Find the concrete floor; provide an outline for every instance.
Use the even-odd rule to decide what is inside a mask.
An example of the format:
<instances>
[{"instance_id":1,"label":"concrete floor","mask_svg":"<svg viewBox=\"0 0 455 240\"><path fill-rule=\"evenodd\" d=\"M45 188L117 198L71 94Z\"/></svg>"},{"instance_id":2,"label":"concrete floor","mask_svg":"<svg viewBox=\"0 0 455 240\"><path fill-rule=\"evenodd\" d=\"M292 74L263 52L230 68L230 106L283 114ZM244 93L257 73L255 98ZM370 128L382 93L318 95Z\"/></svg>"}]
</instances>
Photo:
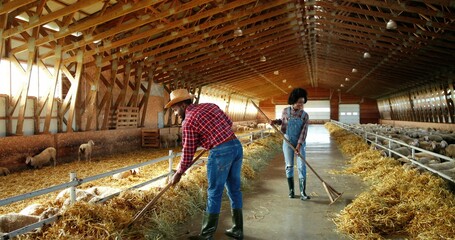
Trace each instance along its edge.
<instances>
[{"instance_id":1,"label":"concrete floor","mask_svg":"<svg viewBox=\"0 0 455 240\"><path fill-rule=\"evenodd\" d=\"M280 239L294 240L301 239L348 239L347 237L337 233L336 227L330 219L338 213L360 193L364 187L358 177L330 174L329 170L341 170L345 165L345 160L337 148L336 143L332 141L326 129L321 125L310 125L307 140L307 157L310 164L325 181L339 192L343 192L343 196L334 204L329 205L330 201L321 183L315 175L307 168L308 175L307 192L312 198L306 201L301 201L297 195L294 199L288 199L288 189L284 169L284 160L282 154L278 154L259 175L250 188L243 192L244 196L244 226L245 240ZM219 224L215 239L231 239L224 235L224 230L231 226L229 203L227 199L223 201ZM189 236L199 232L201 224L201 215L199 214L190 219L187 224L182 225L178 239L185 239ZM295 176L296 194L298 194L298 180Z\"/></svg>"}]
</instances>

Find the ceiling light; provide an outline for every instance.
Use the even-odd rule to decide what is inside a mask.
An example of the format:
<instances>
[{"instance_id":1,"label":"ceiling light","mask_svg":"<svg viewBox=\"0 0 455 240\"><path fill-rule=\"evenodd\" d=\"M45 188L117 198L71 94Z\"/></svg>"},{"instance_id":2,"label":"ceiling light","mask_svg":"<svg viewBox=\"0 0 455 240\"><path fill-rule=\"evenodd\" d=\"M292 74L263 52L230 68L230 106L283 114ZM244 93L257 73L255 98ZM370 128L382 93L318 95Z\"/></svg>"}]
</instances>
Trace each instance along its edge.
<instances>
[{"instance_id":1,"label":"ceiling light","mask_svg":"<svg viewBox=\"0 0 455 240\"><path fill-rule=\"evenodd\" d=\"M93 41L94 44L98 44L101 43L101 40L97 40Z\"/></svg>"},{"instance_id":2,"label":"ceiling light","mask_svg":"<svg viewBox=\"0 0 455 240\"><path fill-rule=\"evenodd\" d=\"M261 56L260 59L261 62L266 62L266 60L267 60L265 56Z\"/></svg>"},{"instance_id":3,"label":"ceiling light","mask_svg":"<svg viewBox=\"0 0 455 240\"><path fill-rule=\"evenodd\" d=\"M288 81L285 79L283 79L282 82L285 83Z\"/></svg>"},{"instance_id":4,"label":"ceiling light","mask_svg":"<svg viewBox=\"0 0 455 240\"><path fill-rule=\"evenodd\" d=\"M238 28L234 30L234 35L235 37L239 37L243 35L243 31L239 28L241 27L236 27Z\"/></svg>"},{"instance_id":5,"label":"ceiling light","mask_svg":"<svg viewBox=\"0 0 455 240\"><path fill-rule=\"evenodd\" d=\"M370 53L366 52L365 52L363 56L363 58L366 58L364 59L369 58L371 57Z\"/></svg>"},{"instance_id":6,"label":"ceiling light","mask_svg":"<svg viewBox=\"0 0 455 240\"><path fill-rule=\"evenodd\" d=\"M359 71L355 68L353 68L352 71L352 73L357 73Z\"/></svg>"},{"instance_id":7,"label":"ceiling light","mask_svg":"<svg viewBox=\"0 0 455 240\"><path fill-rule=\"evenodd\" d=\"M290 86L289 84L288 88L292 88L291 84Z\"/></svg>"},{"instance_id":8,"label":"ceiling light","mask_svg":"<svg viewBox=\"0 0 455 240\"><path fill-rule=\"evenodd\" d=\"M344 87L344 84L340 84L340 87Z\"/></svg>"},{"instance_id":9,"label":"ceiling light","mask_svg":"<svg viewBox=\"0 0 455 240\"><path fill-rule=\"evenodd\" d=\"M392 30L397 29L397 23L394 21L390 19L387 23L386 25L386 29Z\"/></svg>"},{"instance_id":10,"label":"ceiling light","mask_svg":"<svg viewBox=\"0 0 455 240\"><path fill-rule=\"evenodd\" d=\"M279 71L277 70L278 71L274 71L274 75L279 75Z\"/></svg>"},{"instance_id":11,"label":"ceiling light","mask_svg":"<svg viewBox=\"0 0 455 240\"><path fill-rule=\"evenodd\" d=\"M350 79L349 78L345 78L345 81L350 81Z\"/></svg>"}]
</instances>

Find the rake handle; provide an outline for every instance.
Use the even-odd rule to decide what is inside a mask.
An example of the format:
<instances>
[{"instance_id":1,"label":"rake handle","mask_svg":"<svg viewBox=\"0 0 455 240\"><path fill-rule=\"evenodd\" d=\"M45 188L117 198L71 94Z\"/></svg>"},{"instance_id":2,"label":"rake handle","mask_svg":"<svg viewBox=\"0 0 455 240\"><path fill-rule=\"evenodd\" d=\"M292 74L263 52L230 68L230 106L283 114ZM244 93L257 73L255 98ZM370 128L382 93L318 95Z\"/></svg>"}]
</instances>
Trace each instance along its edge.
<instances>
[{"instance_id":1,"label":"rake handle","mask_svg":"<svg viewBox=\"0 0 455 240\"><path fill-rule=\"evenodd\" d=\"M144 213L152 207L159 199L172 185L172 184L170 181L152 200L148 203L147 204L141 211L136 214L130 222L127 227L130 228L135 221L144 215ZM202 150L192 161L190 166L194 164L206 151L207 150Z\"/></svg>"}]
</instances>

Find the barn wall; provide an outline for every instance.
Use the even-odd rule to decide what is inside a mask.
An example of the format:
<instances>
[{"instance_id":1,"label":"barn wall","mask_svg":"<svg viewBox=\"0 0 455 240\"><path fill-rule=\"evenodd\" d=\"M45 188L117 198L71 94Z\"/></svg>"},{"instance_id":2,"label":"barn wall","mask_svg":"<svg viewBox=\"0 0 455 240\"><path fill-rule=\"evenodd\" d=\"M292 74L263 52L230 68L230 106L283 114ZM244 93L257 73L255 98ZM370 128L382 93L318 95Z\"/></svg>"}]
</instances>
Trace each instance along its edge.
<instances>
[{"instance_id":1,"label":"barn wall","mask_svg":"<svg viewBox=\"0 0 455 240\"><path fill-rule=\"evenodd\" d=\"M455 76L451 76L446 83L430 84L402 92L398 94L384 98L378 99L378 106L382 120L389 120L421 122L444 123L455 124L455 109L454 105L455 93L455 84L454 82Z\"/></svg>"},{"instance_id":2,"label":"barn wall","mask_svg":"<svg viewBox=\"0 0 455 240\"><path fill-rule=\"evenodd\" d=\"M334 91L329 89L315 88L306 88L308 95L308 101L315 100L330 100L330 113L331 119L335 120L339 120L339 104L360 104L360 123L378 123L379 119L379 113L377 104L376 100L363 98L339 92ZM287 105L288 95L282 95L280 96L265 100L260 102L260 107L269 118L275 118L275 105ZM265 120L260 113L258 116L258 121L265 122Z\"/></svg>"},{"instance_id":3,"label":"barn wall","mask_svg":"<svg viewBox=\"0 0 455 240\"><path fill-rule=\"evenodd\" d=\"M63 133L26 136L13 136L0 138L0 167L6 167L13 171L26 168L25 161L26 156L31 155L35 155L48 147L53 147L57 149L57 162L59 163L77 160L78 147L89 140L93 140L95 143L93 154L93 160L101 160L103 155L124 152L134 150L141 148L141 128L135 129L124 129L83 132Z\"/></svg>"}]
</instances>

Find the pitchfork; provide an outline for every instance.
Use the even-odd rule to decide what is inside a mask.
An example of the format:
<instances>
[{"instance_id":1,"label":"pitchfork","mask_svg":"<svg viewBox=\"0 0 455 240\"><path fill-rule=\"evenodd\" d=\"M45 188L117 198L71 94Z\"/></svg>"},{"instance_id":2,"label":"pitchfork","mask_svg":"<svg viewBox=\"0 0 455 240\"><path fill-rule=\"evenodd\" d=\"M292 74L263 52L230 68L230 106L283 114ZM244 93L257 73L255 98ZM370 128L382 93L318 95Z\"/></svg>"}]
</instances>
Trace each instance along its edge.
<instances>
[{"instance_id":1,"label":"pitchfork","mask_svg":"<svg viewBox=\"0 0 455 240\"><path fill-rule=\"evenodd\" d=\"M342 193L337 192L337 191L323 180L320 176L310 165L306 160L301 154L302 153L298 152L298 155L310 169L322 183L323 186L328 195L331 202L330 204L332 204L336 201L341 197ZM280 133L280 135L294 151L295 153L296 151L295 147L291 144L291 143L277 127L272 124L271 125L275 130L275 131ZM251 100L252 103L258 110L268 121L268 122L272 122L270 120L260 108L252 101Z\"/></svg>"}]
</instances>

